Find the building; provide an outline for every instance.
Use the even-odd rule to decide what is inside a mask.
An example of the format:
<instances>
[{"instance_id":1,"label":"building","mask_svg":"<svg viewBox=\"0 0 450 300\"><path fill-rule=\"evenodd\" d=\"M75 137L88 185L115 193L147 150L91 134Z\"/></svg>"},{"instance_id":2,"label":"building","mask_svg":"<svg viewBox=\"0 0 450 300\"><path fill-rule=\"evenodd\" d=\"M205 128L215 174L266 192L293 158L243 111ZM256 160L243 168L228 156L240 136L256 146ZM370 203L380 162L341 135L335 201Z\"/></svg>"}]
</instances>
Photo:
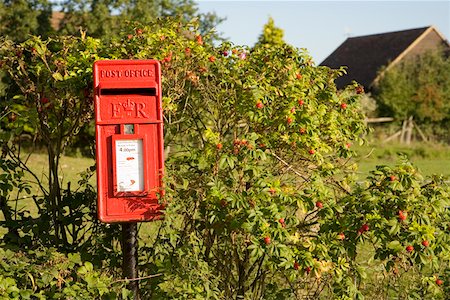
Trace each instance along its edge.
<instances>
[{"instance_id":1,"label":"building","mask_svg":"<svg viewBox=\"0 0 450 300\"><path fill-rule=\"evenodd\" d=\"M381 70L387 70L400 62L424 53L430 50L442 48L448 53L450 52L450 45L443 35L433 26L428 27L363 36L355 37L351 37L346 40L331 54L319 65L336 69L346 65L348 74L336 79L336 85L340 90L354 80L363 85L367 91L372 89L382 74Z\"/></svg>"}]
</instances>

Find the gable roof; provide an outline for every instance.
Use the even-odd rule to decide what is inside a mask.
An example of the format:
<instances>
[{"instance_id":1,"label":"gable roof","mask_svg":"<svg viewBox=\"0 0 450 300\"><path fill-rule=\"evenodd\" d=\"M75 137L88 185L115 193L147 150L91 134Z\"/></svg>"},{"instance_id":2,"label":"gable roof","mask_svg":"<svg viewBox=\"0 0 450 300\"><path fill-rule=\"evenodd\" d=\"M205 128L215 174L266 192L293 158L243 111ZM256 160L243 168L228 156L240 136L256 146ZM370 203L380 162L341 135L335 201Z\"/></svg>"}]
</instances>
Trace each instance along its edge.
<instances>
[{"instance_id":1,"label":"gable roof","mask_svg":"<svg viewBox=\"0 0 450 300\"><path fill-rule=\"evenodd\" d=\"M433 30L438 35L444 44L448 45L448 42L434 27L430 26L421 28L385 33L349 38L321 63L320 65L332 68L338 68L342 66L347 66L347 74L335 80L338 88L342 88L350 83L354 80L368 88L374 83L378 76L378 73L383 66L390 67L404 57L419 40Z\"/></svg>"}]
</instances>

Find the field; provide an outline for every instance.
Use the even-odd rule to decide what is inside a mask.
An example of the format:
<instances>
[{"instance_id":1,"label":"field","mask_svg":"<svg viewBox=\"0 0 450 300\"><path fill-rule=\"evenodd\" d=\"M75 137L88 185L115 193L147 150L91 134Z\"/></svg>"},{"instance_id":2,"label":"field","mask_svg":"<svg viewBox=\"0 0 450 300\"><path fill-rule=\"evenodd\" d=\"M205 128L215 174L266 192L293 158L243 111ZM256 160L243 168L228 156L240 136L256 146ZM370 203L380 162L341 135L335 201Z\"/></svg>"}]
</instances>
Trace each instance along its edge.
<instances>
[{"instance_id":1,"label":"field","mask_svg":"<svg viewBox=\"0 0 450 300\"><path fill-rule=\"evenodd\" d=\"M374 143L366 146L358 147L355 149L358 154L356 160L359 166L358 171L360 178L363 178L378 165L384 165L393 166L400 162L405 156L418 168L422 175L427 176L436 174L440 174L446 176L450 176L450 147L442 145L418 143L409 146L396 144L386 144L382 145Z\"/></svg>"}]
</instances>

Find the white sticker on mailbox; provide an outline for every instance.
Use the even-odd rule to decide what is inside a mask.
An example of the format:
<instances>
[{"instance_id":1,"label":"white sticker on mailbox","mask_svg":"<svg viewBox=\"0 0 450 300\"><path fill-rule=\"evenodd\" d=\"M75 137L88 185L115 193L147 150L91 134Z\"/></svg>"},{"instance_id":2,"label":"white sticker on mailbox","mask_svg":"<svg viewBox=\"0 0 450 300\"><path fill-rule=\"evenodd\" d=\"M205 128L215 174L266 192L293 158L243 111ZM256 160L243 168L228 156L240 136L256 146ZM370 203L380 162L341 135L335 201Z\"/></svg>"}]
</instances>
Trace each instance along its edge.
<instances>
[{"instance_id":1,"label":"white sticker on mailbox","mask_svg":"<svg viewBox=\"0 0 450 300\"><path fill-rule=\"evenodd\" d=\"M135 139L133 140L116 140L115 144L116 156L116 176L117 192L135 192L144 190L144 176L142 143L142 139Z\"/></svg>"}]
</instances>

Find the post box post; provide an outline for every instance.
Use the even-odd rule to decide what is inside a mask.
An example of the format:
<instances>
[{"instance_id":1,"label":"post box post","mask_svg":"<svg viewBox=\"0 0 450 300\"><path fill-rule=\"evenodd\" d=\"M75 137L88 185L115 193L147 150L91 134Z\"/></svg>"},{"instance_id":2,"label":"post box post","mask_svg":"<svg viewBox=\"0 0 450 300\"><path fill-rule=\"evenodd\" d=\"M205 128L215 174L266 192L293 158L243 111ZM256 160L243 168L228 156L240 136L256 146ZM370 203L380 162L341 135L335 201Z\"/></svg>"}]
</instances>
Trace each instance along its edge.
<instances>
[{"instance_id":1,"label":"post box post","mask_svg":"<svg viewBox=\"0 0 450 300\"><path fill-rule=\"evenodd\" d=\"M139 291L139 281L134 279L138 278L138 256L137 227L137 223L122 223L122 245L123 259L122 268L124 277L128 279L132 279L126 287L133 292L134 298L135 300L140 298Z\"/></svg>"}]
</instances>

